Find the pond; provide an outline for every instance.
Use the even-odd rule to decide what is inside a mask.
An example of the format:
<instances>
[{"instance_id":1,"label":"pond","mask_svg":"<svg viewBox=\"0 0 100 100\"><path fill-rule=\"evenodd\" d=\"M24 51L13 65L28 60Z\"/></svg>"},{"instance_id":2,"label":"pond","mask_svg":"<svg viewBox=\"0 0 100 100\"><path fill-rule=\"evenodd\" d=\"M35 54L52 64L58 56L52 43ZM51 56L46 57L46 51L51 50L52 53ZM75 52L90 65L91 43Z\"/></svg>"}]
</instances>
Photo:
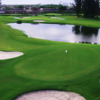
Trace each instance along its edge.
<instances>
[{"instance_id":1,"label":"pond","mask_svg":"<svg viewBox=\"0 0 100 100\"><path fill-rule=\"evenodd\" d=\"M96 44L100 44L100 28L87 27L81 26L70 25L64 24L66 25L56 24L40 24L42 23L38 24L22 23L23 24L12 23L7 24L10 25L12 28L17 29L23 31L26 35L27 33L28 37L32 37L36 38L49 40L56 41L60 41L74 43L87 43Z\"/></svg>"}]
</instances>

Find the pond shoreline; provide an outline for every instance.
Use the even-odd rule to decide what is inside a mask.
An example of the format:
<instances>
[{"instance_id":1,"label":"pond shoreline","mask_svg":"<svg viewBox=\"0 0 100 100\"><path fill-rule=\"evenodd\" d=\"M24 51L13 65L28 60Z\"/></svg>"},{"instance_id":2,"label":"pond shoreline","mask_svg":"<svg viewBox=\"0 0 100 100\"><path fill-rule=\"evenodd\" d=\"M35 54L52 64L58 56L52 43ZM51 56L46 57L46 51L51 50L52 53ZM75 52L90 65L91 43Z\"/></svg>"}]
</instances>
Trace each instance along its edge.
<instances>
[{"instance_id":1,"label":"pond shoreline","mask_svg":"<svg viewBox=\"0 0 100 100\"><path fill-rule=\"evenodd\" d=\"M64 24L66 25L56 24L38 23L38 24L22 23L23 24L11 23L6 24L9 25L13 28L16 29L23 31L26 35L27 33L28 37L38 38L41 39L55 41L65 42L74 43L78 43L93 44L100 44L100 28L95 28L89 27L79 26Z\"/></svg>"}]
</instances>

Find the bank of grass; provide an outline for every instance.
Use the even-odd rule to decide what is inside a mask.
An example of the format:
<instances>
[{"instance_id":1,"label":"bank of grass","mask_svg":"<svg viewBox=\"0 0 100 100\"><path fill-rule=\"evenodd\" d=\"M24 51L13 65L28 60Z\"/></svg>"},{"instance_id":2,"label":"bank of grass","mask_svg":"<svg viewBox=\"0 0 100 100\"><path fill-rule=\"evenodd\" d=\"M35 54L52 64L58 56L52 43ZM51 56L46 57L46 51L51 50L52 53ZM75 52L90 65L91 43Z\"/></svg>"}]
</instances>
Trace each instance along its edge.
<instances>
[{"instance_id":1,"label":"bank of grass","mask_svg":"<svg viewBox=\"0 0 100 100\"><path fill-rule=\"evenodd\" d=\"M44 23L49 23L62 24L70 24L74 25L72 24L76 25L80 25L90 27L98 27L99 29L100 25L100 19L91 19L81 18L77 18L77 16L64 16L58 15L56 16L55 14L55 17L62 18L64 18L64 20L62 20L55 18L51 18L51 16L48 16L41 15L37 16L30 16L30 18L23 18L19 19L22 20L24 22L29 22L33 23L33 20L37 20L35 19L41 20L39 19L47 21Z\"/></svg>"},{"instance_id":2,"label":"bank of grass","mask_svg":"<svg viewBox=\"0 0 100 100\"><path fill-rule=\"evenodd\" d=\"M0 50L15 51L20 51L24 52L24 55L20 57L8 60L1 60L0 63L0 100L13 100L19 95L23 93L32 91L50 89L63 90L67 91L76 92L80 94L86 98L88 100L99 100L100 98L100 85L99 81L100 75L100 45L80 44L71 43L57 42L51 41L32 38L28 38L24 33L15 29L9 28L11 27L4 24L8 23L15 22L20 19L14 19L13 17L15 16L1 16L0 19L1 20L0 27ZM33 20L38 19L42 20L46 20L46 23L54 23L67 24L65 23L80 25L98 27L100 27L100 21L98 20L97 20L78 18L74 16L56 16L59 17L65 18L65 20L53 19L47 16L29 16L32 18L20 18L24 22L28 22L33 23ZM65 53L66 48L68 51L68 53Z\"/></svg>"}]
</instances>

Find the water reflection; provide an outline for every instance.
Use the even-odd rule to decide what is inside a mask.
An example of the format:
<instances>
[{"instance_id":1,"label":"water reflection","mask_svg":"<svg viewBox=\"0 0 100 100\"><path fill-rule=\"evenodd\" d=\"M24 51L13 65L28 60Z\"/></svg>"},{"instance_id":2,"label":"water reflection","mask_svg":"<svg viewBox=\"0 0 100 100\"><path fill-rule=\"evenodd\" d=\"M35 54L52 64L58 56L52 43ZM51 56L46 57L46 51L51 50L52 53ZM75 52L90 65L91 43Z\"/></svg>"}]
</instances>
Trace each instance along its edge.
<instances>
[{"instance_id":1,"label":"water reflection","mask_svg":"<svg viewBox=\"0 0 100 100\"><path fill-rule=\"evenodd\" d=\"M81 43L89 43L90 44L91 43L96 44L100 44L100 38L99 34L100 36L99 28L88 27L82 26L74 26L72 29L73 32L77 35L81 35L82 36L80 42Z\"/></svg>"},{"instance_id":2,"label":"water reflection","mask_svg":"<svg viewBox=\"0 0 100 100\"><path fill-rule=\"evenodd\" d=\"M85 27L81 26L69 25L51 24L36 24L24 23L20 24L14 23L9 23L11 24L7 24L9 25L13 28L18 29L24 31L24 33L25 33L30 37L38 38L43 39L57 41L61 41L66 42L77 43L75 42L80 43L78 42L85 43L91 43L98 44L96 43L100 44L100 29L98 28Z\"/></svg>"},{"instance_id":3,"label":"water reflection","mask_svg":"<svg viewBox=\"0 0 100 100\"><path fill-rule=\"evenodd\" d=\"M72 30L75 34L80 34L81 32L81 26L77 26L77 25L73 27Z\"/></svg>"},{"instance_id":4,"label":"water reflection","mask_svg":"<svg viewBox=\"0 0 100 100\"><path fill-rule=\"evenodd\" d=\"M81 34L87 37L87 36L90 37L93 35L97 36L98 34L99 29L97 28L88 27L82 26L74 26L73 28L73 32L76 34Z\"/></svg>"}]
</instances>

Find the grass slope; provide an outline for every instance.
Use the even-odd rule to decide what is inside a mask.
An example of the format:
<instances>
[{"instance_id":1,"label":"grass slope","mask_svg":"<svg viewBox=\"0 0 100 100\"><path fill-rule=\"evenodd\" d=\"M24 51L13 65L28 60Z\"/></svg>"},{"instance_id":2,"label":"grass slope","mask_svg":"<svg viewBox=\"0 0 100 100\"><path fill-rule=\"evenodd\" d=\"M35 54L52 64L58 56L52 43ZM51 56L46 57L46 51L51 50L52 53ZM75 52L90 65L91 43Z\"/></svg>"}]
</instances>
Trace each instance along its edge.
<instances>
[{"instance_id":1,"label":"grass slope","mask_svg":"<svg viewBox=\"0 0 100 100\"><path fill-rule=\"evenodd\" d=\"M1 22L0 23L0 50L15 51L21 51L25 53L26 54L20 57L8 60L1 60L0 63L0 100L14 100L14 98L23 93L31 91L46 89L51 89L64 90L78 93L85 97L88 100L100 100L100 85L99 81L100 73L100 47L99 45L79 44L67 43L61 42L57 42L45 40L30 38L28 38L25 34L20 31L13 29L6 25L4 24L11 22L15 22L18 20L13 18L12 16L8 17L3 16L1 17L0 18ZM79 25L98 27L100 27L100 22L97 20L77 18L72 16L61 16L66 20L52 19L50 17L44 16L39 16L35 17L36 16L29 18L22 18L23 22L30 22L32 23L34 19L37 19L46 20L46 23L60 23L64 24L67 23ZM68 51L68 53L65 53L66 48Z\"/></svg>"}]
</instances>

